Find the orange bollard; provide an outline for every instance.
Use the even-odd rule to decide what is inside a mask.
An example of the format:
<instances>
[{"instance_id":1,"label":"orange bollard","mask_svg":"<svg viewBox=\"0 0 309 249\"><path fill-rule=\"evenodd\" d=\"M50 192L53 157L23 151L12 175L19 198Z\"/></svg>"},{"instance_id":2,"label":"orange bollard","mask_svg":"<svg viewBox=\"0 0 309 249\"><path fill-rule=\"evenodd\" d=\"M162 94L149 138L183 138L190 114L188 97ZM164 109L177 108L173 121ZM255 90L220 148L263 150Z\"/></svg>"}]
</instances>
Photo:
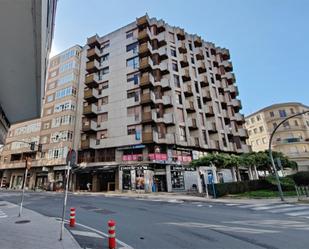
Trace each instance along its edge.
<instances>
[{"instance_id":1,"label":"orange bollard","mask_svg":"<svg viewBox=\"0 0 309 249\"><path fill-rule=\"evenodd\" d=\"M109 241L108 239L109 243L109 249L116 249L116 247L115 228L116 222L113 220L109 220L108 223L108 227Z\"/></svg>"},{"instance_id":2,"label":"orange bollard","mask_svg":"<svg viewBox=\"0 0 309 249\"><path fill-rule=\"evenodd\" d=\"M74 227L75 225L75 208L71 208L70 211L70 227Z\"/></svg>"}]
</instances>

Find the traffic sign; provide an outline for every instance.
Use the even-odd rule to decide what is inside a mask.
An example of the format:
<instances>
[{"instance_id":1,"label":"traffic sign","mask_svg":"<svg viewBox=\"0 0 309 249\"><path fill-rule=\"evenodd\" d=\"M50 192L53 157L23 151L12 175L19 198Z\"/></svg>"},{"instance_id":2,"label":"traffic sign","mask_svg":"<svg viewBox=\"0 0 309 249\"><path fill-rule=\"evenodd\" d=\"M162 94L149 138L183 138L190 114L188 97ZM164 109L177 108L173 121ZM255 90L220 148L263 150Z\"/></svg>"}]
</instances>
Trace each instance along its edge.
<instances>
[{"instance_id":1,"label":"traffic sign","mask_svg":"<svg viewBox=\"0 0 309 249\"><path fill-rule=\"evenodd\" d=\"M70 161L70 165L74 165L76 162L76 151L72 149L71 148L68 152L66 159L66 164L68 165Z\"/></svg>"}]
</instances>

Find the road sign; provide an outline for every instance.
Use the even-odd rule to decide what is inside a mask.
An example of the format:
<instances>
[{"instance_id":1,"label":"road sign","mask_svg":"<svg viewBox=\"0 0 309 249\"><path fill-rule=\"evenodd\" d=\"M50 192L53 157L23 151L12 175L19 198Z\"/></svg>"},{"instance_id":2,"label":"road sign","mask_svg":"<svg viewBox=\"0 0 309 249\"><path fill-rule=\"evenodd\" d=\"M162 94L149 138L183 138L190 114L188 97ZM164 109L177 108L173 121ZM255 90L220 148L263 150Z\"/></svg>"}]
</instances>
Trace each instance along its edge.
<instances>
[{"instance_id":1,"label":"road sign","mask_svg":"<svg viewBox=\"0 0 309 249\"><path fill-rule=\"evenodd\" d=\"M74 165L76 162L76 151L72 149L71 148L68 152L66 159L66 164L68 165L70 161L70 165Z\"/></svg>"}]
</instances>

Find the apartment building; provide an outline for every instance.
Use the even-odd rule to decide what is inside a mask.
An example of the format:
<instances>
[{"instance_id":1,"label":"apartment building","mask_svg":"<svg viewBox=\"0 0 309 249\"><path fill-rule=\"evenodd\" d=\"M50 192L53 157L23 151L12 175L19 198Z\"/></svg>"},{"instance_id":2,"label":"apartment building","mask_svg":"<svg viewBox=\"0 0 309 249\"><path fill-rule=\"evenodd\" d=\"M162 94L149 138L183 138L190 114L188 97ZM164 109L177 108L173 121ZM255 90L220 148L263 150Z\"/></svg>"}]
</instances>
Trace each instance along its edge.
<instances>
[{"instance_id":1,"label":"apartment building","mask_svg":"<svg viewBox=\"0 0 309 249\"><path fill-rule=\"evenodd\" d=\"M49 53L52 41L55 19L57 0L43 0L21 1L2 0L0 3L0 25L1 41L0 52L1 56L0 67L0 73L1 77L0 86L0 146L4 143L10 124L39 117L42 106L42 100L44 93L44 89ZM18 98L18 104L15 103Z\"/></svg>"},{"instance_id":2,"label":"apartment building","mask_svg":"<svg viewBox=\"0 0 309 249\"><path fill-rule=\"evenodd\" d=\"M269 140L272 132L277 125L286 118L293 115L304 111L309 110L309 107L303 104L294 102L286 103L275 104L264 108L246 117L246 125L249 135L248 143L252 146L252 151L263 151L268 149ZM273 139L272 146L273 150L279 151L283 153L293 160L297 162L299 171L305 170L309 170L309 114L297 116L287 121L277 130Z\"/></svg>"},{"instance_id":3,"label":"apartment building","mask_svg":"<svg viewBox=\"0 0 309 249\"><path fill-rule=\"evenodd\" d=\"M25 157L29 155L30 145L23 143L20 150L16 150L16 147L19 142L13 142L13 147L6 144L16 141L35 142L37 145L42 143L42 152L37 152L37 147L31 153L32 163L33 167L30 171L30 177L28 188L40 188L52 190L56 190L62 187L66 165L66 156L69 148L77 149L78 140L80 136L80 130L81 116L78 117L77 108L78 103L82 103L82 99L78 94L79 88L80 60L82 51L82 47L77 45L68 49L56 56L50 59L41 119L32 120L15 125L11 127L9 136L6 142L5 149L2 154L2 159L0 163L0 168L3 172L4 179L10 179L10 187L19 187L20 182L14 178L15 174L11 169L16 169L20 177L24 172L24 163ZM35 123L39 124L34 134L32 129L27 129ZM23 137L19 137L19 129L30 131L23 133ZM74 131L78 128L78 132Z\"/></svg>"},{"instance_id":4,"label":"apartment building","mask_svg":"<svg viewBox=\"0 0 309 249\"><path fill-rule=\"evenodd\" d=\"M188 165L191 160L212 151L222 151L230 153L250 152L250 146L246 145L247 132L244 126L244 117L240 112L242 107L239 98L229 51L204 40L199 36L186 33L183 29L171 26L161 20L150 18L146 15L138 19L134 22L100 38L98 35L88 38L83 66L84 81L85 85L81 142L78 158L81 169L75 176L76 190L87 190L87 183L92 183L92 191L127 190L142 189L146 191L174 191L190 189L198 176L194 175Z\"/></svg>"}]
</instances>

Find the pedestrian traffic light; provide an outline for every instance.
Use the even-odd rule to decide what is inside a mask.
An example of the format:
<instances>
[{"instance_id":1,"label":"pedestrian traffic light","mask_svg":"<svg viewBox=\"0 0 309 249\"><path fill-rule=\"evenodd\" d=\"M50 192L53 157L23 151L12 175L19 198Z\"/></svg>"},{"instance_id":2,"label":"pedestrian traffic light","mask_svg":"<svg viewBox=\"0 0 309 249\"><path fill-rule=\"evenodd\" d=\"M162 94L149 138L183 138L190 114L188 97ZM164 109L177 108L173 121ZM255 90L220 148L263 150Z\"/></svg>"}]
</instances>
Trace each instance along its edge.
<instances>
[{"instance_id":1,"label":"pedestrian traffic light","mask_svg":"<svg viewBox=\"0 0 309 249\"><path fill-rule=\"evenodd\" d=\"M35 149L35 142L31 142L30 144L30 148L33 152Z\"/></svg>"},{"instance_id":2,"label":"pedestrian traffic light","mask_svg":"<svg viewBox=\"0 0 309 249\"><path fill-rule=\"evenodd\" d=\"M42 152L42 144L38 144L38 152Z\"/></svg>"}]
</instances>

